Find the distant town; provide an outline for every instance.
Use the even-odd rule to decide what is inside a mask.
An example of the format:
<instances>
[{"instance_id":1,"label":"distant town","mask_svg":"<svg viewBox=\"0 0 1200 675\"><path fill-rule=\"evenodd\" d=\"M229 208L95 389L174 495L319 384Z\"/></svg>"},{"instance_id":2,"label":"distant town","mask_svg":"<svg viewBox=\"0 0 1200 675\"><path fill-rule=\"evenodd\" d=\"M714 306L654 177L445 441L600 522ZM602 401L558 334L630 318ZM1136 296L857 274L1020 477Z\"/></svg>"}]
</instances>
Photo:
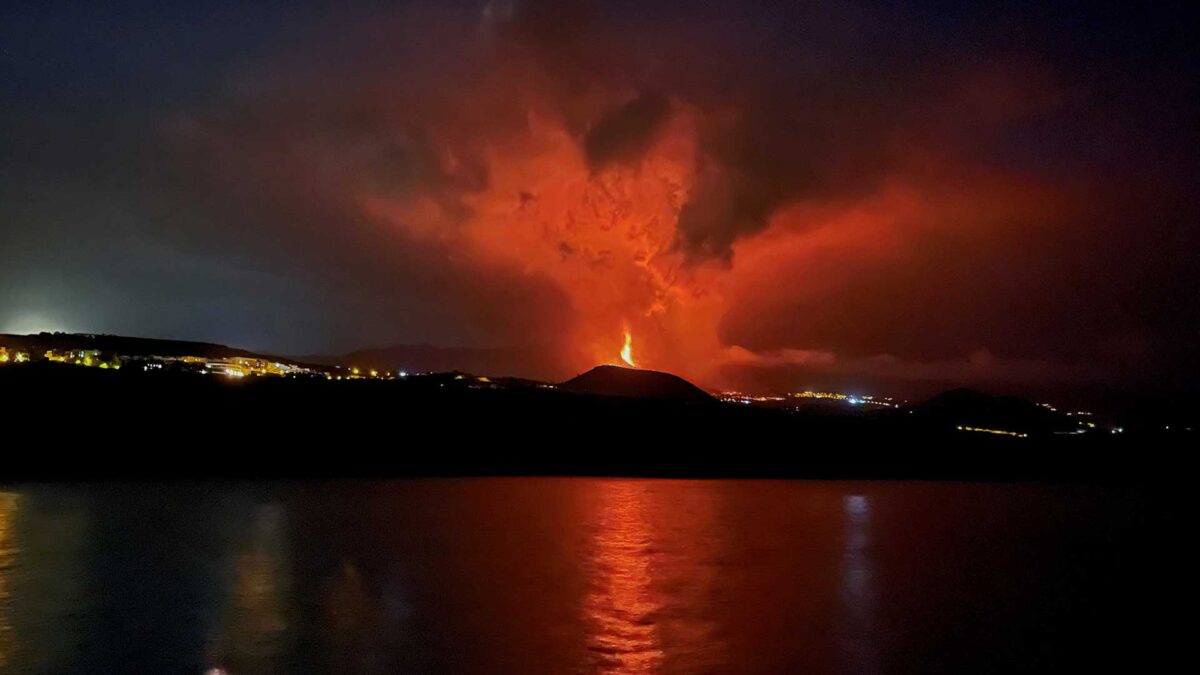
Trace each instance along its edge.
<instances>
[{"instance_id":1,"label":"distant town","mask_svg":"<svg viewBox=\"0 0 1200 675\"><path fill-rule=\"evenodd\" d=\"M66 334L57 333L26 336L0 336L5 342L0 344L0 364L16 364L44 361L111 370L130 369L145 371L178 371L233 378L256 377L313 377L331 380L374 379L392 379L396 377L407 377L408 373L362 369L352 366L303 364L292 360L260 356L138 353L117 349L92 348L85 343L113 337L84 334ZM160 343L174 351L193 343L169 341L137 340L144 343ZM48 346L72 340L85 344L76 347ZM213 345L203 345L207 348L220 347Z\"/></svg>"}]
</instances>

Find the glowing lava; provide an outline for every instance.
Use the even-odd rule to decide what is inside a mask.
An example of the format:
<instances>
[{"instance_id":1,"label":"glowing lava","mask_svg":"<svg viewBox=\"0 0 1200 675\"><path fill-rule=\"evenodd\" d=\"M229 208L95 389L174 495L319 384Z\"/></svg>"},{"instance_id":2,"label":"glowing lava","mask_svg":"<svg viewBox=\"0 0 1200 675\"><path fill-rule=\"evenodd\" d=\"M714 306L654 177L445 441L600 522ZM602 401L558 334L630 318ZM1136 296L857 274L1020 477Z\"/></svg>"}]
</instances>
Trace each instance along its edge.
<instances>
[{"instance_id":1,"label":"glowing lava","mask_svg":"<svg viewBox=\"0 0 1200 675\"><path fill-rule=\"evenodd\" d=\"M624 344L620 352L621 359L630 367L637 368L632 357L632 336L630 331L626 330L624 334Z\"/></svg>"}]
</instances>

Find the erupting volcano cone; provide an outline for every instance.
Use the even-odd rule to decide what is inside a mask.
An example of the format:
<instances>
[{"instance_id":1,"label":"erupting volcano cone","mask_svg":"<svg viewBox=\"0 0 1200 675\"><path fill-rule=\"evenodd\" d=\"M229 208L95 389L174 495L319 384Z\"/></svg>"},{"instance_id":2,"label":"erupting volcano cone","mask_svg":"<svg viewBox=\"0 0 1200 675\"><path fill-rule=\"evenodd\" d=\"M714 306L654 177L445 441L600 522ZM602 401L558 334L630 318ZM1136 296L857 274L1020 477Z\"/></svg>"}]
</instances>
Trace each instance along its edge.
<instances>
[{"instance_id":1,"label":"erupting volcano cone","mask_svg":"<svg viewBox=\"0 0 1200 675\"><path fill-rule=\"evenodd\" d=\"M608 365L600 365L559 385L560 389L571 392L601 395L699 401L710 401L714 400L710 395L698 387L677 376L663 372Z\"/></svg>"}]
</instances>

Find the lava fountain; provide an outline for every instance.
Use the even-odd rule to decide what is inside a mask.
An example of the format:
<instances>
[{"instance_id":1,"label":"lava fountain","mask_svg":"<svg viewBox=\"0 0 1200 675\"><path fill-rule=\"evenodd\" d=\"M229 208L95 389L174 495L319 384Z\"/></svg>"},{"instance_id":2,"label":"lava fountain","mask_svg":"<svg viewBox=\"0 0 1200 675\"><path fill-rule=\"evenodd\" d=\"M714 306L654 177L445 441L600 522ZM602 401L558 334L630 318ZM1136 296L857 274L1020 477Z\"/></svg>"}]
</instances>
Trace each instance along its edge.
<instances>
[{"instance_id":1,"label":"lava fountain","mask_svg":"<svg viewBox=\"0 0 1200 675\"><path fill-rule=\"evenodd\" d=\"M631 368L635 368L637 367L632 358L632 335L629 330L625 330L624 335L624 344L620 352L621 359Z\"/></svg>"}]
</instances>

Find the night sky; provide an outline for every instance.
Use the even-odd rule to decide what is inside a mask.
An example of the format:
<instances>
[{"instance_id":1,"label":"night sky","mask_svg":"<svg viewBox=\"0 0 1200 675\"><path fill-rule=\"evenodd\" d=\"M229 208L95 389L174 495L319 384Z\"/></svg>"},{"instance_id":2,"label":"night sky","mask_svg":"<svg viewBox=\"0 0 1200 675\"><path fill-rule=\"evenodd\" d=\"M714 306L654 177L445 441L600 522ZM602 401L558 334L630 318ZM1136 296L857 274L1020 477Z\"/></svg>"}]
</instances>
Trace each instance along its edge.
<instances>
[{"instance_id":1,"label":"night sky","mask_svg":"<svg viewBox=\"0 0 1200 675\"><path fill-rule=\"evenodd\" d=\"M382 345L533 346L563 375L615 359L628 330L638 365L679 373L709 386L790 389L828 384L890 390L959 383L1014 390L1193 389L1197 380L1200 120L1196 39L1184 4L1080 3L657 3L56 2L4 3L0 20L0 332L74 331L207 340L283 354L337 353Z\"/></svg>"}]
</instances>

